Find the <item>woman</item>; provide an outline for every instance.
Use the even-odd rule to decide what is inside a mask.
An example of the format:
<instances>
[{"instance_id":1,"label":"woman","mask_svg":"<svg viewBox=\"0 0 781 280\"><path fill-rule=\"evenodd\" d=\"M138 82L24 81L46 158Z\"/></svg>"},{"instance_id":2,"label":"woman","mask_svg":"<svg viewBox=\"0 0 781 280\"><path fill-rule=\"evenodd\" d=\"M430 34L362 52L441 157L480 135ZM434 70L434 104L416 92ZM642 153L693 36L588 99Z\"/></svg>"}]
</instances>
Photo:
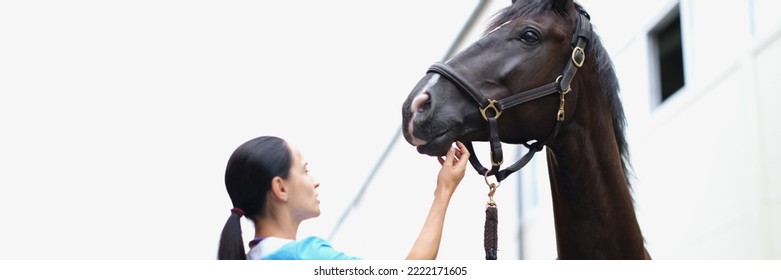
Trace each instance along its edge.
<instances>
[{"instance_id":1,"label":"woman","mask_svg":"<svg viewBox=\"0 0 781 280\"><path fill-rule=\"evenodd\" d=\"M272 136L262 136L243 143L233 153L229 159L226 170L225 179L226 187L234 208L222 231L218 253L218 259L359 259L334 249L326 240L318 237L309 237L296 241L298 227L303 220L320 216L320 211L317 190L319 183L308 174L307 165L299 151L280 138ZM446 211L451 197L464 175L469 154L462 143L458 142L444 157L437 158L442 166L439 172L433 202L423 227L406 259L435 259L439 249ZM245 254L239 219L244 215L255 224L255 239L249 242L250 251Z\"/></svg>"}]
</instances>

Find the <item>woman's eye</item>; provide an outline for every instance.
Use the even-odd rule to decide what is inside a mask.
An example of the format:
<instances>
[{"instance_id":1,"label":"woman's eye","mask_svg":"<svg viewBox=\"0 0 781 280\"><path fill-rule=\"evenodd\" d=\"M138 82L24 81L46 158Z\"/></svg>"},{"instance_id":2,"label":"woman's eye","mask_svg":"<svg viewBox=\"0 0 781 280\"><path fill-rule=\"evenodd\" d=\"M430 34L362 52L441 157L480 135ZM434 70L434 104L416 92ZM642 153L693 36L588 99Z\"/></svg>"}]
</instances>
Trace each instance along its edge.
<instances>
[{"instance_id":1,"label":"woman's eye","mask_svg":"<svg viewBox=\"0 0 781 280\"><path fill-rule=\"evenodd\" d=\"M539 34L533 30L526 30L520 35L519 39L524 42L528 44L535 44L540 41L539 40Z\"/></svg>"}]
</instances>

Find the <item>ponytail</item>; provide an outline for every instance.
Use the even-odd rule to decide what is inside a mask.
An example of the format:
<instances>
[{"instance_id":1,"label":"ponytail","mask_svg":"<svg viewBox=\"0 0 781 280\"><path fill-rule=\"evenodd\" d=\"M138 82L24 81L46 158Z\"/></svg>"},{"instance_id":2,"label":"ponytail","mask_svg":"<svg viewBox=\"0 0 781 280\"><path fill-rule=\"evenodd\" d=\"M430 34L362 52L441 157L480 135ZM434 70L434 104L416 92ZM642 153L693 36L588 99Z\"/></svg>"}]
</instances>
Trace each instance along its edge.
<instances>
[{"instance_id":1,"label":"ponytail","mask_svg":"<svg viewBox=\"0 0 781 280\"><path fill-rule=\"evenodd\" d=\"M271 181L276 177L287 178L292 165L292 158L289 146L283 139L272 136L261 136L248 141L240 145L231 155L226 166L225 181L226 189L233 205L232 213L225 224L221 234L218 252L218 260L246 260L246 254L242 237L240 219L243 215L254 222L258 217L262 217L267 194L271 188ZM256 224L256 229L260 226Z\"/></svg>"},{"instance_id":2,"label":"ponytail","mask_svg":"<svg viewBox=\"0 0 781 280\"><path fill-rule=\"evenodd\" d=\"M218 260L246 260L246 254L244 250L240 219L243 215L243 211L237 207L231 210L231 215L226 222L221 234L218 252Z\"/></svg>"}]
</instances>

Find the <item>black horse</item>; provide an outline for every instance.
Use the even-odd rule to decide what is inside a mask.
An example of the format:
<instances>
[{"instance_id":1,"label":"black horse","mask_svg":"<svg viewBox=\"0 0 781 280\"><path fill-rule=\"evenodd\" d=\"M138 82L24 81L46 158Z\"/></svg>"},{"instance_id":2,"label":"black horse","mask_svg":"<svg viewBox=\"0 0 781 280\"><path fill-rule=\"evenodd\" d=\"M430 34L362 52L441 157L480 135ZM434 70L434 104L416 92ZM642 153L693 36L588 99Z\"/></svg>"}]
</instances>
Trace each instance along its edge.
<instances>
[{"instance_id":1,"label":"black horse","mask_svg":"<svg viewBox=\"0 0 781 280\"><path fill-rule=\"evenodd\" d=\"M402 107L403 136L420 154L442 156L456 139L464 142L491 141L491 169L482 167L472 151L472 163L482 176L495 176L498 182L525 165L535 152L546 148L553 203L557 246L559 259L650 259L635 214L628 176L629 168L628 152L624 129L626 121L620 99L618 81L611 61L598 36L593 32L589 16L581 5L570 0L516 1L499 12L489 26L484 36L444 63L435 63L409 94ZM511 144L525 144L531 152L514 164L502 170L501 142Z\"/></svg>"}]
</instances>

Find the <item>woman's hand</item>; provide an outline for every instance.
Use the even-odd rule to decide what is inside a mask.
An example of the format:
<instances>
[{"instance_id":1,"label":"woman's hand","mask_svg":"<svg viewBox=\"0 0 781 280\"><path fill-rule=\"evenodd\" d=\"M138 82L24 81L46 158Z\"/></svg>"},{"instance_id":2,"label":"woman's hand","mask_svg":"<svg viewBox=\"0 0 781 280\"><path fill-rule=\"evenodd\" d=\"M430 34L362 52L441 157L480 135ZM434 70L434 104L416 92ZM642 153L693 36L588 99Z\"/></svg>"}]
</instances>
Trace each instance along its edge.
<instances>
[{"instance_id":1,"label":"woman's hand","mask_svg":"<svg viewBox=\"0 0 781 280\"><path fill-rule=\"evenodd\" d=\"M439 157L437 158L441 166L437 179L437 192L441 191L448 195L452 195L463 178L465 174L466 166L470 156L469 152L461 141L455 141L456 147L451 147L444 157Z\"/></svg>"}]
</instances>

